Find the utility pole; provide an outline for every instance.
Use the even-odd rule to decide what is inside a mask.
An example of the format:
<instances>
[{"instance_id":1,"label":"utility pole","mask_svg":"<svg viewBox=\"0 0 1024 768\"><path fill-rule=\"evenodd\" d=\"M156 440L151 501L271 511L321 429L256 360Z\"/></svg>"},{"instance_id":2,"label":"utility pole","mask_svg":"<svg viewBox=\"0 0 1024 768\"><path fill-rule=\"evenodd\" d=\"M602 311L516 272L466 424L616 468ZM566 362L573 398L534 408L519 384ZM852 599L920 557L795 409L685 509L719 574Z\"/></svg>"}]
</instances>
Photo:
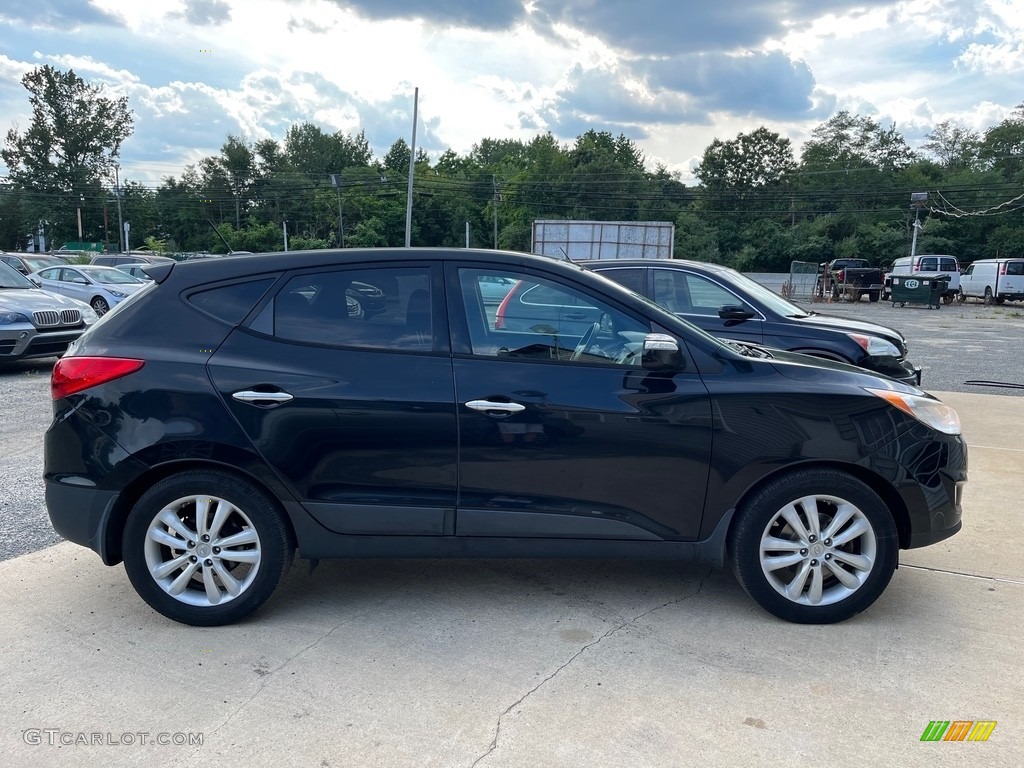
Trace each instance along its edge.
<instances>
[{"instance_id":1,"label":"utility pole","mask_svg":"<svg viewBox=\"0 0 1024 768\"><path fill-rule=\"evenodd\" d=\"M122 217L121 196L119 185L119 175L118 177L119 166L115 166L115 193L117 200L118 215L119 249L120 254L124 252L124 235L126 231Z\"/></svg>"},{"instance_id":2,"label":"utility pole","mask_svg":"<svg viewBox=\"0 0 1024 768\"><path fill-rule=\"evenodd\" d=\"M493 247L496 251L498 247L498 189L496 181L496 176L492 174L493 202Z\"/></svg>"},{"instance_id":3,"label":"utility pole","mask_svg":"<svg viewBox=\"0 0 1024 768\"><path fill-rule=\"evenodd\" d=\"M80 193L80 202L77 211L78 238L80 243L83 242L82 208L84 205L84 195Z\"/></svg>"},{"instance_id":4,"label":"utility pole","mask_svg":"<svg viewBox=\"0 0 1024 768\"><path fill-rule=\"evenodd\" d=\"M341 193L341 189L340 174L331 174L332 185L336 188L337 192L339 212L338 219L338 239L341 248L344 248L343 204Z\"/></svg>"},{"instance_id":5,"label":"utility pole","mask_svg":"<svg viewBox=\"0 0 1024 768\"><path fill-rule=\"evenodd\" d=\"M408 176L407 197L406 222L405 235L405 247L410 247L411 241L411 224L413 193L414 172L416 153L416 133L418 113L418 86L414 91L414 105L411 150Z\"/></svg>"}]
</instances>

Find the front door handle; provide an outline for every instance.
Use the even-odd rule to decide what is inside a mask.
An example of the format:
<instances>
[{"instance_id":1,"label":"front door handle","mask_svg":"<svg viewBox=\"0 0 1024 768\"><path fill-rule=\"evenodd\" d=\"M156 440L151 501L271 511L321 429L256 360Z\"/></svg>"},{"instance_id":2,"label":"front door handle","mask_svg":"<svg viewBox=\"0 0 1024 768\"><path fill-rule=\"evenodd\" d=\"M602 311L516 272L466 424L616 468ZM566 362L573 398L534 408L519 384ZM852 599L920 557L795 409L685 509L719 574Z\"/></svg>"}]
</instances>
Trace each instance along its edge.
<instances>
[{"instance_id":1,"label":"front door handle","mask_svg":"<svg viewBox=\"0 0 1024 768\"><path fill-rule=\"evenodd\" d=\"M505 414L512 414L521 412L525 410L525 406L514 402L498 402L486 400L474 400L464 403L467 407L473 410L485 412L495 412Z\"/></svg>"},{"instance_id":2,"label":"front door handle","mask_svg":"<svg viewBox=\"0 0 1024 768\"><path fill-rule=\"evenodd\" d=\"M264 392L248 390L236 392L232 394L233 399L242 402L255 404L264 407L275 407L292 400L293 396L286 392L281 391L275 392Z\"/></svg>"}]
</instances>

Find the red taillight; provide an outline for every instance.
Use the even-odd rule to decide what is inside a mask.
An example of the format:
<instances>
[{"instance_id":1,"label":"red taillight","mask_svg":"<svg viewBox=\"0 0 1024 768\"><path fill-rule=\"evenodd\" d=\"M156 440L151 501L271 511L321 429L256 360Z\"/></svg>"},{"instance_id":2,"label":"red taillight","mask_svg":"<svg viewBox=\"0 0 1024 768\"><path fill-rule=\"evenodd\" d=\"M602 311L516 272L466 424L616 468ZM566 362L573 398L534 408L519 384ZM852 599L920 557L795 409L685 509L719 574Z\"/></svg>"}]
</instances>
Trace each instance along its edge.
<instances>
[{"instance_id":1,"label":"red taillight","mask_svg":"<svg viewBox=\"0 0 1024 768\"><path fill-rule=\"evenodd\" d=\"M1007 262L1003 262L1000 267L1000 274L1004 276L1007 272Z\"/></svg>"},{"instance_id":2,"label":"red taillight","mask_svg":"<svg viewBox=\"0 0 1024 768\"><path fill-rule=\"evenodd\" d=\"M143 360L123 358L89 357L70 357L59 359L51 374L51 396L53 400L61 399L90 388L116 379L132 373L142 368L144 364Z\"/></svg>"}]
</instances>

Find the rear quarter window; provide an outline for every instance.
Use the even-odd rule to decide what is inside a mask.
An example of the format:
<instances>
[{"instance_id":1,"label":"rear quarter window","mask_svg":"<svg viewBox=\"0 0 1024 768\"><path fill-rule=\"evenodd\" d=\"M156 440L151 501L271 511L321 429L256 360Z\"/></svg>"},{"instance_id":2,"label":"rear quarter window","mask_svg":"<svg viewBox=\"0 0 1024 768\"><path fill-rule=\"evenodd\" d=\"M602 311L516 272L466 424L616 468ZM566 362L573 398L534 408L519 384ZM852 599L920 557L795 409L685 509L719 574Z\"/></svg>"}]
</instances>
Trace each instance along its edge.
<instances>
[{"instance_id":1,"label":"rear quarter window","mask_svg":"<svg viewBox=\"0 0 1024 768\"><path fill-rule=\"evenodd\" d=\"M206 313L232 325L240 323L267 291L274 282L273 278L235 283L192 293L188 298L189 303Z\"/></svg>"}]
</instances>

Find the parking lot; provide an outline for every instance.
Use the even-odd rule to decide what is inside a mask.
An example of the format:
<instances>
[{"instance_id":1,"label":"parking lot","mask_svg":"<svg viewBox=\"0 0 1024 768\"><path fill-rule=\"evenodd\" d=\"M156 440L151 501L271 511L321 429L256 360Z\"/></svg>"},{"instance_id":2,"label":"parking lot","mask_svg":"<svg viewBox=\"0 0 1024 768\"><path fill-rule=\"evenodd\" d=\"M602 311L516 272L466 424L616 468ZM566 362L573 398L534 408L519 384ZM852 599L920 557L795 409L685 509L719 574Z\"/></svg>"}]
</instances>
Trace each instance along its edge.
<instances>
[{"instance_id":1,"label":"parking lot","mask_svg":"<svg viewBox=\"0 0 1024 768\"><path fill-rule=\"evenodd\" d=\"M865 302L812 307L871 320L904 330L913 361L924 368L924 384L959 409L972 458L963 532L935 546L902 554L901 567L885 594L865 613L839 626L785 625L754 606L728 572L671 563L524 561L366 561L323 563L312 575L300 560L273 599L251 621L218 629L192 629L162 619L137 598L121 568L105 568L92 552L59 541L49 528L42 497L41 440L49 420L48 363L26 363L0 372L0 484L0 576L5 586L0 685L0 763L7 765L186 766L243 760L252 766L713 766L826 763L832 765L1017 766L1024 751L1024 685L1018 644L1024 625L1024 525L1018 503L1024 452L1019 436L1024 419L1024 390L967 383L974 381L1024 384L1024 306L947 305L938 311ZM987 742L920 742L923 731L933 720L997 722Z\"/></svg>"}]
</instances>

